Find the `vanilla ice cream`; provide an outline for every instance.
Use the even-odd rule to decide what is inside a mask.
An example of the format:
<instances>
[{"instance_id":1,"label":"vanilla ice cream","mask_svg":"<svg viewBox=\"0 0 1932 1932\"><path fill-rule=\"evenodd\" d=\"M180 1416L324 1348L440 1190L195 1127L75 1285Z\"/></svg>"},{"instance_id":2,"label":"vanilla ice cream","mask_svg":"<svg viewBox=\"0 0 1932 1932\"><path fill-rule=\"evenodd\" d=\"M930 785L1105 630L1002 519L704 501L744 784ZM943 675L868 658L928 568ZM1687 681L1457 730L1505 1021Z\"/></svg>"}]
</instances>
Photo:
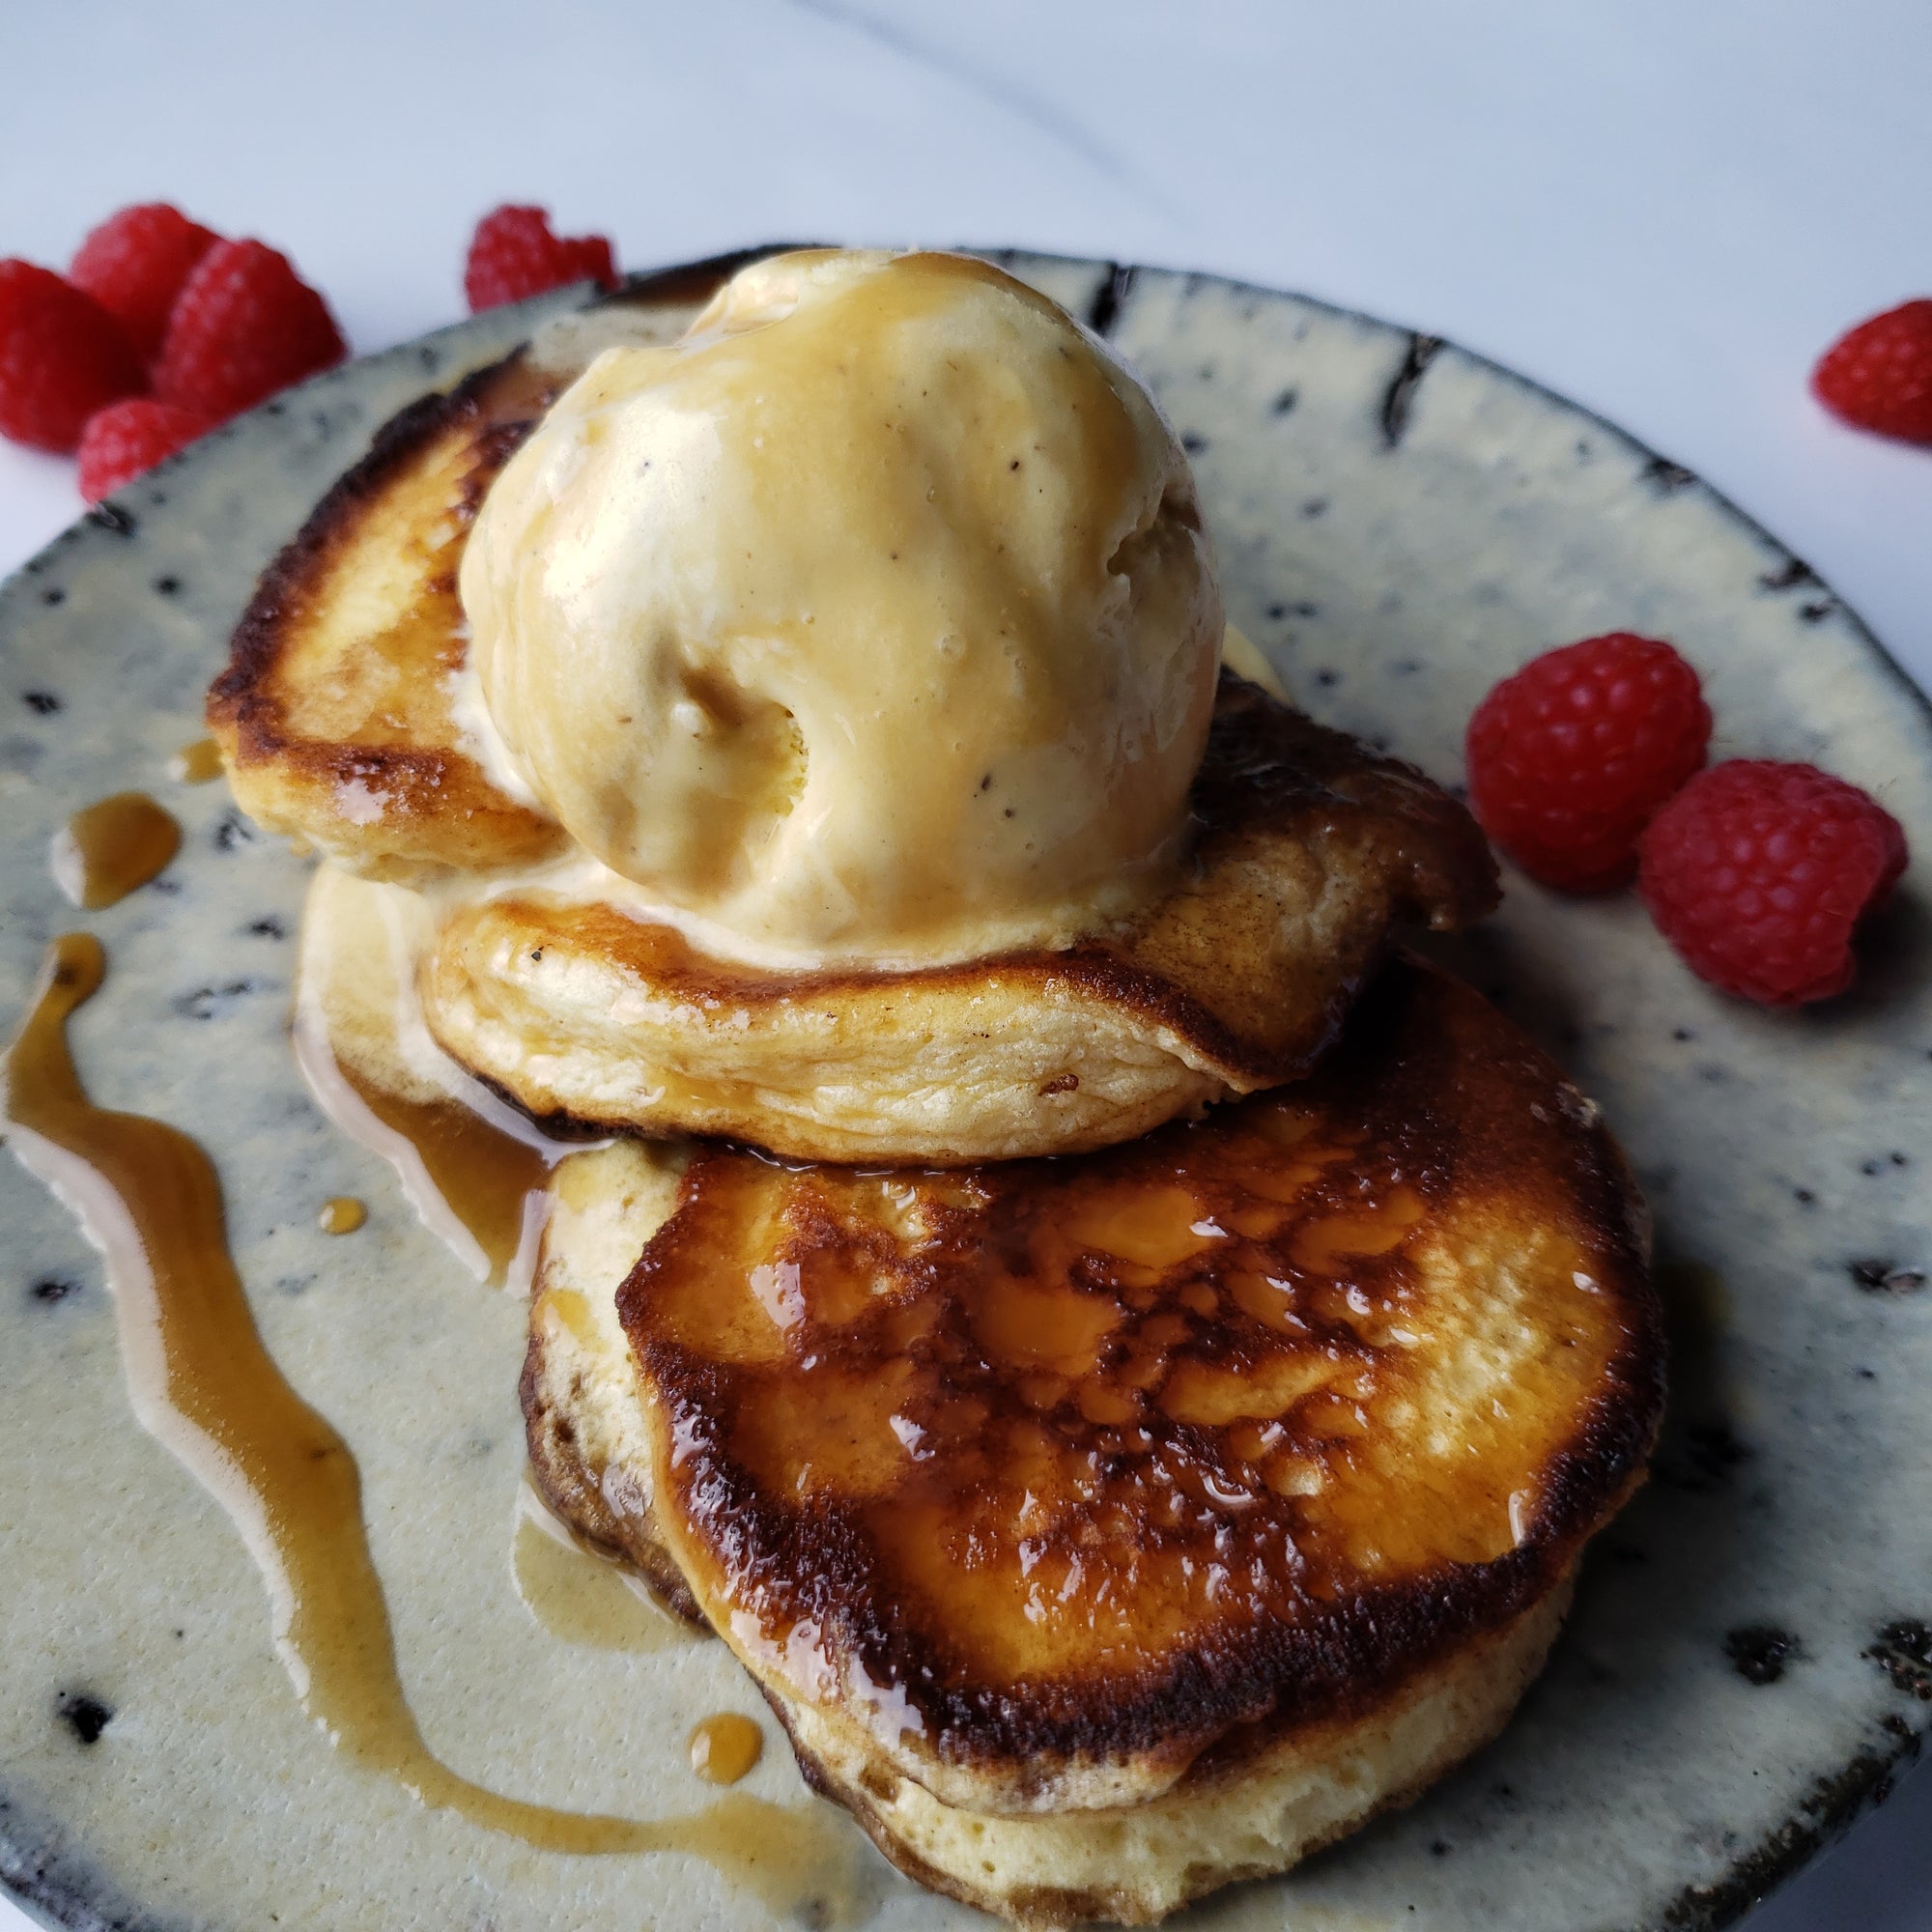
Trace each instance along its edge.
<instances>
[{"instance_id":1,"label":"vanilla ice cream","mask_svg":"<svg viewBox=\"0 0 1932 1932\"><path fill-rule=\"evenodd\" d=\"M610 349L567 390L492 487L467 545L460 579L480 696L513 771L591 857L630 885L635 897L742 957L894 962L959 957L1069 938L1151 897L1168 884L1184 844L1187 792L1206 743L1222 636L1220 595L1186 461L1174 435L1137 381L1055 305L987 264L960 257L812 251L767 260L736 277L675 346Z\"/></svg>"}]
</instances>

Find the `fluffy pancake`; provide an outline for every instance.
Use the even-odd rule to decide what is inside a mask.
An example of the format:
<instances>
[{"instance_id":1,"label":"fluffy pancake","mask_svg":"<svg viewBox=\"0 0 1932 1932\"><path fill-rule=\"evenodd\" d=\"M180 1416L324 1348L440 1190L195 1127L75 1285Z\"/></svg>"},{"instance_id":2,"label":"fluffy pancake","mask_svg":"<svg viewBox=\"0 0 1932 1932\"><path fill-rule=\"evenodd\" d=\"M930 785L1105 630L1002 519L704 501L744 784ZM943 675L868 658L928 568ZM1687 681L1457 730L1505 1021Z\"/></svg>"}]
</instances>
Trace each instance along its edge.
<instances>
[{"instance_id":1,"label":"fluffy pancake","mask_svg":"<svg viewBox=\"0 0 1932 1932\"><path fill-rule=\"evenodd\" d=\"M1400 921L1460 925L1490 909L1495 877L1486 846L1461 808L1423 778L1225 673L1207 757L1193 789L1198 833L1192 875L1137 920L1070 947L908 971L781 973L707 957L673 928L554 892L509 890L449 911L421 976L425 1017L444 1048L536 1116L743 1139L793 1158L958 1162L1084 1151L1128 1139L1198 1104L1297 1078L1324 1052Z\"/></svg>"},{"instance_id":2,"label":"fluffy pancake","mask_svg":"<svg viewBox=\"0 0 1932 1932\"><path fill-rule=\"evenodd\" d=\"M1497 1730L1553 1637L1582 1547L1638 1483L1662 1407L1662 1342L1640 1203L1594 1110L1484 1001L1447 977L1406 960L1387 972L1334 1053L1306 1083L1084 1159L920 1173L786 1167L722 1147L697 1150L680 1176L636 1148L587 1156L551 1231L524 1387L533 1463L555 1508L653 1573L673 1572L783 1718L806 1770L915 1878L1024 1923L1146 1922L1231 1878L1279 1869L1416 1790ZM607 1308L630 1246L643 1251Z\"/></svg>"},{"instance_id":3,"label":"fluffy pancake","mask_svg":"<svg viewBox=\"0 0 1932 1932\"><path fill-rule=\"evenodd\" d=\"M534 1116L661 1134L724 1133L800 1158L968 1161L1074 1151L1120 1142L1205 1102L1296 1077L1318 1057L1401 922L1461 926L1492 907L1494 865L1467 813L1419 774L1224 675L1206 760L1191 794L1195 848L1177 884L1136 916L1065 946L906 970L750 966L646 909L616 875L573 857L563 831L505 768L466 671L468 641L455 582L468 532L491 482L571 376L611 340L664 341L688 321L722 270L553 327L526 351L403 412L327 497L259 585L208 703L238 802L270 828L302 837L348 870L434 892L440 927L422 975L426 1015L442 1047Z\"/></svg>"}]
</instances>

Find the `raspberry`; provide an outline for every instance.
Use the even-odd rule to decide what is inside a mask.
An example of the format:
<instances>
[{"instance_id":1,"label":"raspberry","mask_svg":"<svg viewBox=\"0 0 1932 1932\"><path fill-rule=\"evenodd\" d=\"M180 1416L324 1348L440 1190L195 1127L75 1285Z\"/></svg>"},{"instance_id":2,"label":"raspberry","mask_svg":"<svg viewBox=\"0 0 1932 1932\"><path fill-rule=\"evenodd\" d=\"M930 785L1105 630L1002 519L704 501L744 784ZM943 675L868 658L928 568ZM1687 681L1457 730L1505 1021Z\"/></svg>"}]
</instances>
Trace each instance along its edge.
<instances>
[{"instance_id":1,"label":"raspberry","mask_svg":"<svg viewBox=\"0 0 1932 1932\"><path fill-rule=\"evenodd\" d=\"M1533 877L1549 886L1577 892L1603 891L1625 882L1635 872L1637 837L1650 817L1704 761L1712 722L1696 672L1668 643L1619 632L1548 650L1492 688L1472 715L1465 739L1470 807L1491 837Z\"/></svg>"},{"instance_id":2,"label":"raspberry","mask_svg":"<svg viewBox=\"0 0 1932 1932\"><path fill-rule=\"evenodd\" d=\"M1918 298L1866 320L1842 336L1820 359L1810 380L1814 393L1833 413L1854 426L1911 442L1932 444L1932 298Z\"/></svg>"},{"instance_id":3,"label":"raspberry","mask_svg":"<svg viewBox=\"0 0 1932 1932\"><path fill-rule=\"evenodd\" d=\"M17 259L0 260L0 435L58 454L72 450L88 418L108 403L145 387L143 372L118 323L92 298L49 270Z\"/></svg>"},{"instance_id":4,"label":"raspberry","mask_svg":"<svg viewBox=\"0 0 1932 1932\"><path fill-rule=\"evenodd\" d=\"M527 298L578 280L593 278L608 290L616 286L616 277L611 242L603 237L557 238L551 230L548 212L540 207L504 205L484 215L473 234L466 265L465 291L471 313Z\"/></svg>"},{"instance_id":5,"label":"raspberry","mask_svg":"<svg viewBox=\"0 0 1932 1932\"><path fill-rule=\"evenodd\" d=\"M89 419L79 442L79 485L81 497L92 505L205 433L210 426L198 413L150 398L129 398L109 405Z\"/></svg>"},{"instance_id":6,"label":"raspberry","mask_svg":"<svg viewBox=\"0 0 1932 1932\"><path fill-rule=\"evenodd\" d=\"M120 323L131 346L144 360L152 361L161 345L172 307L192 268L219 238L167 203L124 207L89 234L74 256L68 278L94 298Z\"/></svg>"},{"instance_id":7,"label":"raspberry","mask_svg":"<svg viewBox=\"0 0 1932 1932\"><path fill-rule=\"evenodd\" d=\"M347 353L343 339L321 295L299 280L287 257L255 240L216 242L193 268L174 306L153 378L158 398L200 413L211 423L223 421L283 388L340 361Z\"/></svg>"},{"instance_id":8,"label":"raspberry","mask_svg":"<svg viewBox=\"0 0 1932 1932\"><path fill-rule=\"evenodd\" d=\"M1696 776L1657 814L1643 836L1638 889L1659 927L1693 973L1728 993L1778 1008L1828 998L1845 989L1854 975L1853 933L1860 921L1886 898L1907 864L1906 838L1898 821L1861 789L1806 764L1732 759Z\"/></svg>"}]
</instances>

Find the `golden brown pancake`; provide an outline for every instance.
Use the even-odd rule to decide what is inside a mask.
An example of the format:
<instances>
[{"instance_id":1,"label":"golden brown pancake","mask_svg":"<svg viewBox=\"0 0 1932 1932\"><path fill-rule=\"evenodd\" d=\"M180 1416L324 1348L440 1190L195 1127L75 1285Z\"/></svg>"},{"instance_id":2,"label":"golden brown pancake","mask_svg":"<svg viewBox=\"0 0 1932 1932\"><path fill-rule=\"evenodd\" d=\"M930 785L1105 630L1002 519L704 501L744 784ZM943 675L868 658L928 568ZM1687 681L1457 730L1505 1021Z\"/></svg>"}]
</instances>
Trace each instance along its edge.
<instances>
[{"instance_id":1,"label":"golden brown pancake","mask_svg":"<svg viewBox=\"0 0 1932 1932\"><path fill-rule=\"evenodd\" d=\"M570 842L545 810L499 788L467 734L452 693L468 648L455 577L467 533L490 483L570 376L612 336L664 339L685 323L711 282L702 276L635 308L600 311L392 420L261 581L208 704L238 801L269 828L303 837L349 871L438 890L442 928L422 975L426 1017L445 1050L534 1116L663 1134L728 1134L795 1157L957 1162L1073 1151L1117 1143L1208 1101L1297 1077L1319 1055L1400 924L1456 927L1486 915L1497 896L1493 862L1466 811L1420 775L1225 674L1207 759L1192 794L1199 830L1191 862L1168 894L1134 919L1071 946L911 970L774 972L710 955L682 934L542 871Z\"/></svg>"},{"instance_id":2,"label":"golden brown pancake","mask_svg":"<svg viewBox=\"0 0 1932 1932\"><path fill-rule=\"evenodd\" d=\"M1192 874L1138 920L1071 947L906 971L777 973L709 958L670 927L539 892L510 892L448 913L420 978L425 1016L443 1048L539 1118L735 1137L800 1159L953 1162L1080 1151L1131 1138L1196 1105L1297 1078L1323 1053L1400 923L1462 925L1489 911L1495 895L1493 862L1463 810L1425 779L1225 673L1207 756L1193 790L1198 832Z\"/></svg>"},{"instance_id":3,"label":"golden brown pancake","mask_svg":"<svg viewBox=\"0 0 1932 1932\"><path fill-rule=\"evenodd\" d=\"M466 656L455 574L465 534L497 469L556 393L556 382L520 355L403 411L380 432L368 456L330 489L299 534L264 576L233 639L230 664L211 689L207 711L238 802L269 829L302 836L372 878L410 880L431 868L529 863L561 849L563 833L548 816L502 793L460 745L447 685Z\"/></svg>"},{"instance_id":4,"label":"golden brown pancake","mask_svg":"<svg viewBox=\"0 0 1932 1932\"><path fill-rule=\"evenodd\" d=\"M1023 1923L1146 1922L1229 1879L1280 1868L1414 1792L1497 1730L1552 1639L1582 1548L1639 1482L1662 1407L1662 1343L1641 1204L1594 1109L1478 995L1429 967L1400 961L1362 1003L1343 1042L1307 1082L1086 1158L932 1172L792 1167L720 1146L696 1149L684 1171L634 1149L590 1156L552 1232L524 1388L533 1462L554 1507L660 1576L668 1567L782 1716L806 1769L911 1876ZM628 1196L642 1254L610 1304Z\"/></svg>"}]
</instances>

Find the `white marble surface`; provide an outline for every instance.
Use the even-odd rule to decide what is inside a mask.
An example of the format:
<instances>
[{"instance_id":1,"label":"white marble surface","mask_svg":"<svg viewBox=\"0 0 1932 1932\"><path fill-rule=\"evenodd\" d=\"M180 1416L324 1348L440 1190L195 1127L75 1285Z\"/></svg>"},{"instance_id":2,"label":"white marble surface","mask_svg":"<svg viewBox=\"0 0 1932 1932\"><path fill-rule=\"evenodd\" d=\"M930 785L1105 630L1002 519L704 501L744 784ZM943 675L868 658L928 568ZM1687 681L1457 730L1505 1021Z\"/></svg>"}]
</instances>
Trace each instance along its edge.
<instances>
[{"instance_id":1,"label":"white marble surface","mask_svg":"<svg viewBox=\"0 0 1932 1932\"><path fill-rule=\"evenodd\" d=\"M1932 288L1924 199L1932 169L1932 12L1911 0L1634 1L1613 8L1223 0L1184 10L1139 0L982 0L972 9L871 0L752 0L721 7L341 4L320 13L199 1L164 9L99 0L88 9L0 8L0 250L60 265L89 223L124 201L168 195L218 228L280 244L327 292L357 349L375 349L457 313L461 250L476 213L503 198L547 200L566 229L610 231L630 267L779 238L1020 243L1215 270L1315 294L1456 338L1589 405L1711 480L1815 565L1923 683L1932 674L1932 457L1839 430L1808 400L1804 379L1814 355L1850 320ZM1749 1921L1750 1932L1932 1927L1932 1768ZM70 465L0 446L0 571L22 559L76 512ZM25 1922L0 1902L0 1932Z\"/></svg>"}]
</instances>

